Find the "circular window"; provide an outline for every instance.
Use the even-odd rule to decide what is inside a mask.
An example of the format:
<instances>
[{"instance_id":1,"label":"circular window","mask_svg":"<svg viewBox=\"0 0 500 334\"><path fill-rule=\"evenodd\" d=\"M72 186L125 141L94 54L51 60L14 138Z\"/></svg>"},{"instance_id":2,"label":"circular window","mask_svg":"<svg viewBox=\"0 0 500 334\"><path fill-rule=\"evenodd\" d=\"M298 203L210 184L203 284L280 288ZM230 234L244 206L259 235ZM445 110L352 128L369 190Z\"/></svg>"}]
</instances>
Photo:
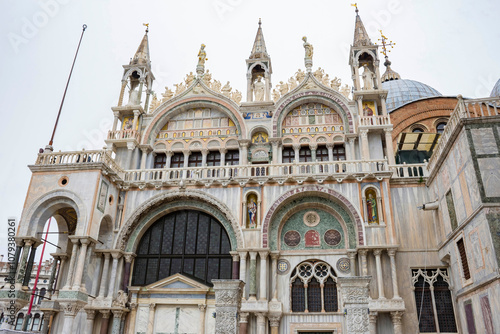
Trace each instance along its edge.
<instances>
[{"instance_id":1,"label":"circular window","mask_svg":"<svg viewBox=\"0 0 500 334\"><path fill-rule=\"evenodd\" d=\"M442 123L437 124L436 128L436 132L439 134L443 133L444 130L446 126L446 123L444 122L440 122Z\"/></svg>"},{"instance_id":2,"label":"circular window","mask_svg":"<svg viewBox=\"0 0 500 334\"><path fill-rule=\"evenodd\" d=\"M69 181L68 177L64 176L60 178L58 182L59 185L61 186L65 186L67 185Z\"/></svg>"},{"instance_id":3,"label":"circular window","mask_svg":"<svg viewBox=\"0 0 500 334\"><path fill-rule=\"evenodd\" d=\"M108 199L109 204L112 204L114 200L114 198L111 194Z\"/></svg>"}]
</instances>

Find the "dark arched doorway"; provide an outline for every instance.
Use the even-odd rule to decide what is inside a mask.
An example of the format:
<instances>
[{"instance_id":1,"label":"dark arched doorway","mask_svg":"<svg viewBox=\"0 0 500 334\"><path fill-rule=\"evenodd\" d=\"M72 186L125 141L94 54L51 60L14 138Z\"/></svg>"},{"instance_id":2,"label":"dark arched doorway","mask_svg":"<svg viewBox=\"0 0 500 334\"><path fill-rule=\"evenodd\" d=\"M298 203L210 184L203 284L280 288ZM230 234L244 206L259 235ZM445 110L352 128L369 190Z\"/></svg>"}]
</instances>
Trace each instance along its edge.
<instances>
[{"instance_id":1,"label":"dark arched doorway","mask_svg":"<svg viewBox=\"0 0 500 334\"><path fill-rule=\"evenodd\" d=\"M137 256L135 260L132 285L137 286L147 285L180 272L211 286L211 279L231 279L232 259L230 254L231 246L228 235L222 224L213 217L203 212L191 210L183 210L170 213L160 218L148 228L140 240L136 252Z\"/></svg>"}]
</instances>

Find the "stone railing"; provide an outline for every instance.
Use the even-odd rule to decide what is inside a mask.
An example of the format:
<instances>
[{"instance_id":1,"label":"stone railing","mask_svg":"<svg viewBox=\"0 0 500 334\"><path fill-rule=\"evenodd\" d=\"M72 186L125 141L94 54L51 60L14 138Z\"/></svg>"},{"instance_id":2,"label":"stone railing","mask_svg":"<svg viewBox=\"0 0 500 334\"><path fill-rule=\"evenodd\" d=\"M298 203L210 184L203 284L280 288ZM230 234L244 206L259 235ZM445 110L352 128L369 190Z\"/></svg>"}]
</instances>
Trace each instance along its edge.
<instances>
[{"instance_id":1,"label":"stone railing","mask_svg":"<svg viewBox=\"0 0 500 334\"><path fill-rule=\"evenodd\" d=\"M39 153L35 165L40 166L70 165L73 164L87 164L102 163L118 176L123 176L123 169L117 164L108 151L102 150L81 150L83 151L63 152Z\"/></svg>"},{"instance_id":2,"label":"stone railing","mask_svg":"<svg viewBox=\"0 0 500 334\"><path fill-rule=\"evenodd\" d=\"M380 126L389 125L391 124L390 119L388 115L384 116L383 115L379 116L377 115L373 115L375 116L360 116L359 119L359 125L362 126Z\"/></svg>"},{"instance_id":3,"label":"stone railing","mask_svg":"<svg viewBox=\"0 0 500 334\"><path fill-rule=\"evenodd\" d=\"M458 97L458 102L447 123L446 127L441 135L439 140L429 161L428 167L429 171L432 171L440 157L458 125L462 119L473 118L479 118L499 115L500 107L500 97L494 98L488 98L464 100L460 94Z\"/></svg>"},{"instance_id":4,"label":"stone railing","mask_svg":"<svg viewBox=\"0 0 500 334\"><path fill-rule=\"evenodd\" d=\"M428 163L424 160L424 163L414 164L406 164L406 163L395 165L388 166L393 173L393 178L424 178L428 177L429 173L428 166L427 168Z\"/></svg>"},{"instance_id":5,"label":"stone railing","mask_svg":"<svg viewBox=\"0 0 500 334\"><path fill-rule=\"evenodd\" d=\"M108 140L115 140L132 139L136 139L138 142L140 139L140 135L138 131L136 130L118 130L116 131L108 131Z\"/></svg>"},{"instance_id":6,"label":"stone railing","mask_svg":"<svg viewBox=\"0 0 500 334\"><path fill-rule=\"evenodd\" d=\"M264 179L273 178L281 180L285 180L288 178L315 177L323 180L329 177L340 178L344 178L348 176L364 176L368 174L386 173L390 172L386 160L373 160L368 162L358 161L346 161L303 163L298 163L258 165L242 165L206 167L195 167L160 169L130 170L125 171L124 178L124 182L167 182L184 180L195 181L211 180L216 181L223 180L227 181L231 180L258 179Z\"/></svg>"}]
</instances>

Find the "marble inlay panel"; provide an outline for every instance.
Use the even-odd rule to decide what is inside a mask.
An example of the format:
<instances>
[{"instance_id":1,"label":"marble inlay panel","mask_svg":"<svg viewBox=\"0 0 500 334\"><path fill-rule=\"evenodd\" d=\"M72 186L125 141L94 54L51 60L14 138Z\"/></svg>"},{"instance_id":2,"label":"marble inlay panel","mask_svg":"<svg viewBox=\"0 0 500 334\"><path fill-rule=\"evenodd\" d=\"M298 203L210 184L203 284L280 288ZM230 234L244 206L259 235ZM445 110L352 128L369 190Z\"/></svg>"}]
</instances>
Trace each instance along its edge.
<instances>
[{"instance_id":1,"label":"marble inlay panel","mask_svg":"<svg viewBox=\"0 0 500 334\"><path fill-rule=\"evenodd\" d=\"M498 154L498 148L494 137L493 128L480 128L478 129L471 129L471 132L476 152L477 155L486 154Z\"/></svg>"},{"instance_id":2,"label":"marble inlay panel","mask_svg":"<svg viewBox=\"0 0 500 334\"><path fill-rule=\"evenodd\" d=\"M500 158L482 158L478 159L478 163L484 187L486 197L500 197L500 169L497 167L500 166Z\"/></svg>"}]
</instances>

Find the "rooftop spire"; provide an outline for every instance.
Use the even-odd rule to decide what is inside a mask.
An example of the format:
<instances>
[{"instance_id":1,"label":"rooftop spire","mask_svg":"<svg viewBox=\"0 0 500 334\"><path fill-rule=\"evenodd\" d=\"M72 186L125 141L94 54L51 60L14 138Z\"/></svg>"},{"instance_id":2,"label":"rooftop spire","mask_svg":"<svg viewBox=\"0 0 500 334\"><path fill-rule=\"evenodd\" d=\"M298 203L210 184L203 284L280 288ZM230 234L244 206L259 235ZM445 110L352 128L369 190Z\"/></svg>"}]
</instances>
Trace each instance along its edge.
<instances>
[{"instance_id":1,"label":"rooftop spire","mask_svg":"<svg viewBox=\"0 0 500 334\"><path fill-rule=\"evenodd\" d=\"M131 60L130 64L149 64L150 62L149 48L148 37L149 27L149 23L145 23L144 26L146 26L145 34L134 56Z\"/></svg>"},{"instance_id":2,"label":"rooftop spire","mask_svg":"<svg viewBox=\"0 0 500 334\"><path fill-rule=\"evenodd\" d=\"M382 48L381 53L385 55L385 60L384 65L386 66L386 70L384 74L383 74L381 78L382 82L384 82L392 80L397 80L401 79L400 75L396 72L392 70L390 66L391 64L387 54L389 52L391 52L391 50L396 43L390 40L383 34L382 30L379 30L382 37L378 40L380 40L382 44Z\"/></svg>"},{"instance_id":3,"label":"rooftop spire","mask_svg":"<svg viewBox=\"0 0 500 334\"><path fill-rule=\"evenodd\" d=\"M373 45L370 39L361 19L359 15L359 10L356 2L356 4L351 5L357 9L355 11L356 13L355 28L353 46L356 47L369 45Z\"/></svg>"},{"instance_id":4,"label":"rooftop spire","mask_svg":"<svg viewBox=\"0 0 500 334\"><path fill-rule=\"evenodd\" d=\"M269 58L266 47L262 30L261 25L261 20L259 17L259 27L257 33L251 53L250 58L249 56L250 59L263 58Z\"/></svg>"}]
</instances>

